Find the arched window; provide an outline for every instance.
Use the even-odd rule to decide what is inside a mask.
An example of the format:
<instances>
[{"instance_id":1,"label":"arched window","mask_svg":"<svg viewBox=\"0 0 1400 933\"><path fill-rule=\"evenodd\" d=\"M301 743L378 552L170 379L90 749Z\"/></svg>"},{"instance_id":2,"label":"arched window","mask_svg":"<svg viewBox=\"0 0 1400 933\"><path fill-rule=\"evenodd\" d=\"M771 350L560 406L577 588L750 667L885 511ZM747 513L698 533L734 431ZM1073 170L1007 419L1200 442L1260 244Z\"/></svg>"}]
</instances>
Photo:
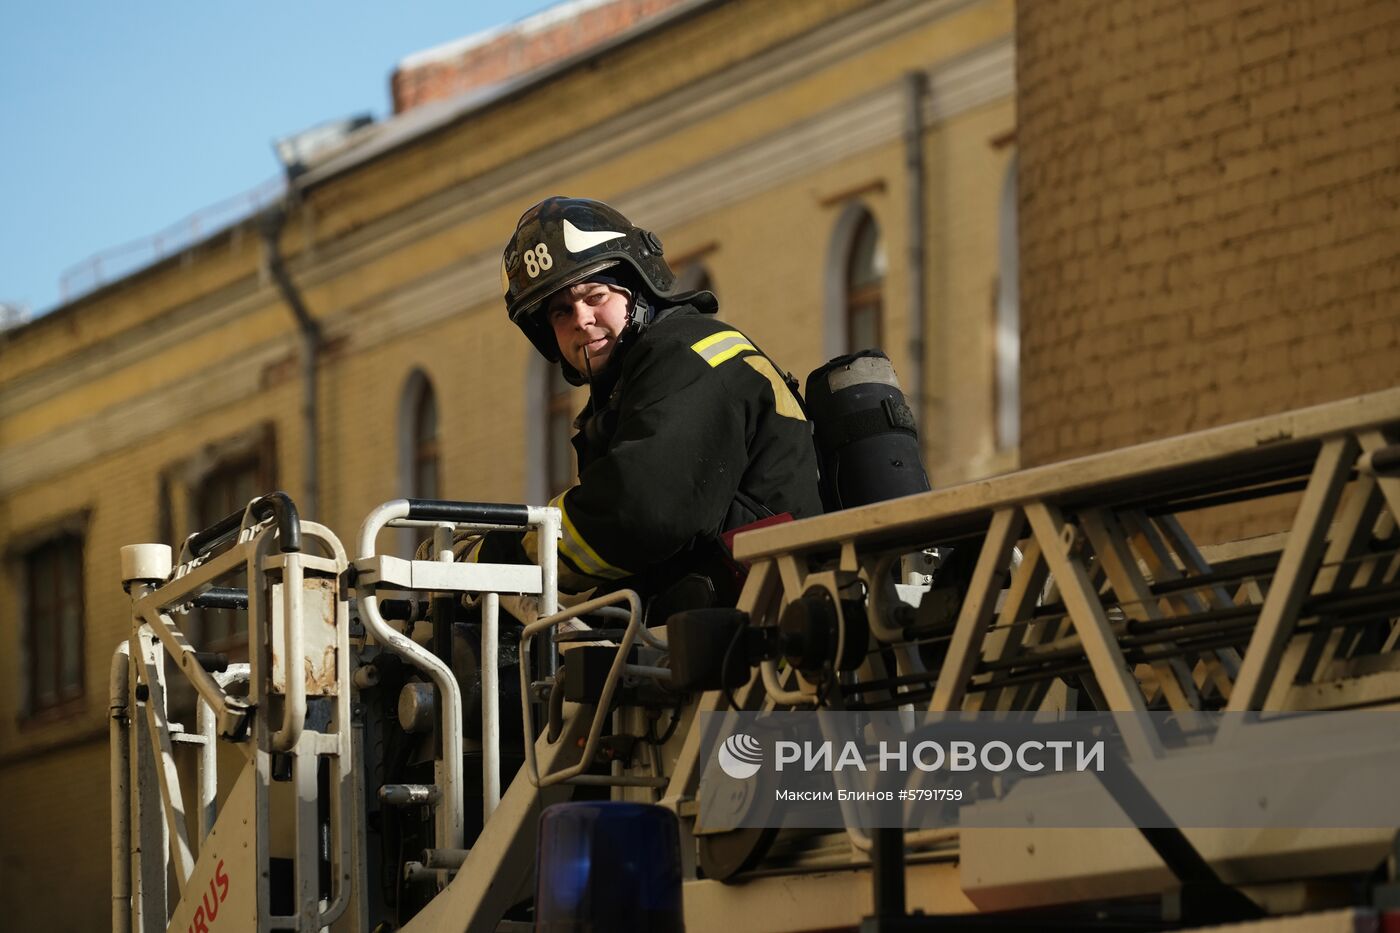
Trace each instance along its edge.
<instances>
[{"instance_id":1,"label":"arched window","mask_svg":"<svg viewBox=\"0 0 1400 933\"><path fill-rule=\"evenodd\" d=\"M439 414L435 390L429 377L420 369L415 369L406 379L400 398L398 417L398 471L397 494L409 498L442 498ZM420 530L404 528L398 532L397 544L400 557L412 557L421 537Z\"/></svg>"},{"instance_id":2,"label":"arched window","mask_svg":"<svg viewBox=\"0 0 1400 933\"><path fill-rule=\"evenodd\" d=\"M259 481L268 472L258 452L250 452L219 461L203 476L192 495L193 515L192 528L206 528L228 515L244 507L264 490L274 488L273 484ZM247 614L229 609L199 609L190 621L200 650L222 650L236 647L246 651L246 645L235 645L239 640L246 641Z\"/></svg>"},{"instance_id":3,"label":"arched window","mask_svg":"<svg viewBox=\"0 0 1400 933\"><path fill-rule=\"evenodd\" d=\"M72 712L71 705L84 693L84 610L83 565L86 518L68 523L76 525L24 552L22 559L21 621L23 658L28 690L23 694L25 715L60 709Z\"/></svg>"},{"instance_id":4,"label":"arched window","mask_svg":"<svg viewBox=\"0 0 1400 933\"><path fill-rule=\"evenodd\" d=\"M438 403L432 382L422 370L416 370L407 378L401 399L400 412L400 487L404 495L413 498L440 498L442 493Z\"/></svg>"},{"instance_id":5,"label":"arched window","mask_svg":"<svg viewBox=\"0 0 1400 933\"><path fill-rule=\"evenodd\" d=\"M823 353L830 358L856 350L880 347L883 337L883 288L887 265L878 223L868 208L858 201L849 201L835 223L827 255Z\"/></svg>"},{"instance_id":6,"label":"arched window","mask_svg":"<svg viewBox=\"0 0 1400 933\"><path fill-rule=\"evenodd\" d=\"M575 389L564 379L561 367L556 364L548 366L548 381L546 395L546 428L545 441L547 494L551 497L563 491L573 484L577 474L574 451L571 442L575 403Z\"/></svg>"},{"instance_id":7,"label":"arched window","mask_svg":"<svg viewBox=\"0 0 1400 933\"><path fill-rule=\"evenodd\" d=\"M703 290L714 291L713 279L704 263L697 261L692 261L681 268L676 277L676 290L685 292Z\"/></svg>"},{"instance_id":8,"label":"arched window","mask_svg":"<svg viewBox=\"0 0 1400 933\"><path fill-rule=\"evenodd\" d=\"M430 383L425 380L416 405L413 424L413 473L412 486L415 496L421 498L439 498L439 470L438 412L435 393Z\"/></svg>"},{"instance_id":9,"label":"arched window","mask_svg":"<svg viewBox=\"0 0 1400 933\"><path fill-rule=\"evenodd\" d=\"M1004 178L999 215L998 283L995 319L995 391L996 447L1003 450L1015 448L1019 443L1019 277L1017 156L1013 155Z\"/></svg>"},{"instance_id":10,"label":"arched window","mask_svg":"<svg viewBox=\"0 0 1400 933\"><path fill-rule=\"evenodd\" d=\"M886 264L877 223L867 211L860 219L852 239L846 271L845 320L846 346L848 352L863 349L880 347L882 343L882 296Z\"/></svg>"},{"instance_id":11,"label":"arched window","mask_svg":"<svg viewBox=\"0 0 1400 933\"><path fill-rule=\"evenodd\" d=\"M160 472L157 487L157 525L159 538L174 545L177 553L185 537L245 508L251 499L279 488L276 431L271 423L261 423L201 445L192 445L181 459L166 463ZM192 608L179 625L196 650L226 653L230 661L239 662L248 660L247 613L230 609ZM196 695L188 680L176 676L167 683L169 712L179 720L194 716Z\"/></svg>"}]
</instances>

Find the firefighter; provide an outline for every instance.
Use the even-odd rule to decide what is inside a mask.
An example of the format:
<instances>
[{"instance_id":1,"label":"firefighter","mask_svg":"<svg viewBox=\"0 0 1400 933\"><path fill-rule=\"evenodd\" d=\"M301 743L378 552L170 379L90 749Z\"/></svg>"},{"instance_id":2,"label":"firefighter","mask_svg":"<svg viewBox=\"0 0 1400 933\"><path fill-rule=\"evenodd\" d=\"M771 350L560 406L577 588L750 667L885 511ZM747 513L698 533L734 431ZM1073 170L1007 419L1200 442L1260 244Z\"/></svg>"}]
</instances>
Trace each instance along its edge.
<instances>
[{"instance_id":1,"label":"firefighter","mask_svg":"<svg viewBox=\"0 0 1400 933\"><path fill-rule=\"evenodd\" d=\"M595 200L549 197L525 211L505 249L502 276L508 317L573 385L588 385L590 400L575 422L579 481L550 502L563 513L559 558L561 589L634 587L648 597L697 572L714 585L717 603L734 601L734 579L723 568L723 533L775 516L807 517L821 512L816 460L810 430L800 402L777 366L744 334L714 317L718 302L709 291L679 292L656 235L635 226L614 208ZM478 559L509 559L498 542Z\"/></svg>"}]
</instances>

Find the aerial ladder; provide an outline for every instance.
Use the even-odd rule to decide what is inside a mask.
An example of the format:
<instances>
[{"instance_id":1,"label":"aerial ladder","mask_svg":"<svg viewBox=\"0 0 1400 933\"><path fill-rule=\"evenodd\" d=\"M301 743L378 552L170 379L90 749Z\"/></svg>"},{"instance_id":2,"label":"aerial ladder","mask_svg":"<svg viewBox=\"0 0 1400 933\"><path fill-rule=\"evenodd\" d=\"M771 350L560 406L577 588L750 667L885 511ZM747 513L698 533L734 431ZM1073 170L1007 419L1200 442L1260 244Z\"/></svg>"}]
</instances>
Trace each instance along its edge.
<instances>
[{"instance_id":1,"label":"aerial ladder","mask_svg":"<svg viewBox=\"0 0 1400 933\"><path fill-rule=\"evenodd\" d=\"M1237 922L1258 930L1363 930L1396 924L1396 826L1252 832L1183 828L991 829L735 828L716 818L705 784L724 716L833 708L998 714L1070 709L1170 715L1395 708L1400 701L1400 395L1398 388L751 531L735 539L734 555L748 570L737 606L653 618L632 590L561 603L557 582L558 510L546 507L397 499L370 512L349 555L329 529L300 517L289 498L273 493L187 540L176 560L158 544L125 548L122 574L132 601L131 637L116 650L112 670L113 929L125 932L530 930L538 824L550 803L607 799L661 807L675 818L685 928L694 931L869 929L1188 929ZM204 606L247 612L247 663L211 657L189 642L187 620ZM460 559L471 534L533 530L541 544L535 565L492 565ZM1226 543L1198 543L1192 529L1260 510L1283 517L1284 531ZM413 560L380 551L384 529L408 526L428 539ZM171 720L172 684L183 680L197 697L194 729ZM1146 754L1169 754L1148 734Z\"/></svg>"}]
</instances>

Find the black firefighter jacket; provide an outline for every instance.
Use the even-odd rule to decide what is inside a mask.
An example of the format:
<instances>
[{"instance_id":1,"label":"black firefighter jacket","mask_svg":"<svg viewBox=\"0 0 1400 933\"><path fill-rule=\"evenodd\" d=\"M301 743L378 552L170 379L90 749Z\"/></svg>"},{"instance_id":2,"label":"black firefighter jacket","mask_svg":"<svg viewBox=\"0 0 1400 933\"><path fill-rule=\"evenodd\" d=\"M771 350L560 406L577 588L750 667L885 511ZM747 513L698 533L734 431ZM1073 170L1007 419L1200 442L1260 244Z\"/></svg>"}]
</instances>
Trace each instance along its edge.
<instances>
[{"instance_id":1,"label":"black firefighter jacket","mask_svg":"<svg viewBox=\"0 0 1400 933\"><path fill-rule=\"evenodd\" d=\"M779 370L743 333L685 304L668 310L626 348L616 372L575 422L582 427L573 440L579 459L579 481L550 502L562 511L562 537L559 543L560 585L564 588L632 586L652 594L689 571L707 573L714 567L721 533L782 512L799 519L821 513L816 460L809 423Z\"/></svg>"}]
</instances>

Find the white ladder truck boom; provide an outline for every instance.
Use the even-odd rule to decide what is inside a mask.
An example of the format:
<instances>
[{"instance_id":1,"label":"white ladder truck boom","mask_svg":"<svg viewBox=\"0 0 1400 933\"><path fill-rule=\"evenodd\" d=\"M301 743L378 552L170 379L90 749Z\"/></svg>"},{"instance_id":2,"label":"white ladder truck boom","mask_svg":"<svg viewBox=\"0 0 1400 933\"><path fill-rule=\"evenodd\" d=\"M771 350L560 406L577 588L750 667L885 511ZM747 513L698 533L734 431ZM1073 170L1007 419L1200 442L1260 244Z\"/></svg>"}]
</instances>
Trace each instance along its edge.
<instances>
[{"instance_id":1,"label":"white ladder truck boom","mask_svg":"<svg viewBox=\"0 0 1400 933\"><path fill-rule=\"evenodd\" d=\"M1039 722L1112 712L1122 718L1121 749L1139 776L1158 766L1182 785L1228 783L1225 772L1191 770L1204 744L1223 751L1253 732L1200 737L1204 721L1287 729L1318 713L1400 715L1400 388L754 530L736 538L733 555L747 570L737 608L647 605L632 589L560 604L556 551L561 515L554 507L395 499L370 512L352 553L277 492L187 539L176 560L164 545L129 545L121 556L133 617L112 666L113 931L215 933L604 929L646 901L644 928L700 931L1118 929L1374 930L1400 928L1397 831L1388 800L1351 800L1350 822L1280 829L1237 812L1221 822L1056 823L1030 793L1055 781L1015 776L966 784L961 821L871 825L844 808L834 823L805 823L777 805L769 783L717 783L724 738L805 717L830 724L845 715L916 737L928 718L956 714L962 722ZM1319 739L1318 766L1359 780L1386 767L1389 743L1334 730ZM247 657L219 658L190 643L196 614L214 607L246 614ZM477 564L465 551L473 535L532 532L539 544L535 565ZM1198 544L1194 531L1259 509L1287 518L1285 531L1224 544ZM1093 791L1126 812L1171 810L1159 784L1102 780ZM597 846L585 862L562 868L556 828L585 810ZM385 528L411 527L428 540L412 561L378 549ZM668 830L656 837L616 837L608 821L658 813ZM939 779L912 774L898 790L934 800ZM674 870L619 838L674 851ZM968 818L1033 812L1010 830ZM676 898L648 887L667 870L675 874ZM1266 781L1264 758L1236 772Z\"/></svg>"}]
</instances>

